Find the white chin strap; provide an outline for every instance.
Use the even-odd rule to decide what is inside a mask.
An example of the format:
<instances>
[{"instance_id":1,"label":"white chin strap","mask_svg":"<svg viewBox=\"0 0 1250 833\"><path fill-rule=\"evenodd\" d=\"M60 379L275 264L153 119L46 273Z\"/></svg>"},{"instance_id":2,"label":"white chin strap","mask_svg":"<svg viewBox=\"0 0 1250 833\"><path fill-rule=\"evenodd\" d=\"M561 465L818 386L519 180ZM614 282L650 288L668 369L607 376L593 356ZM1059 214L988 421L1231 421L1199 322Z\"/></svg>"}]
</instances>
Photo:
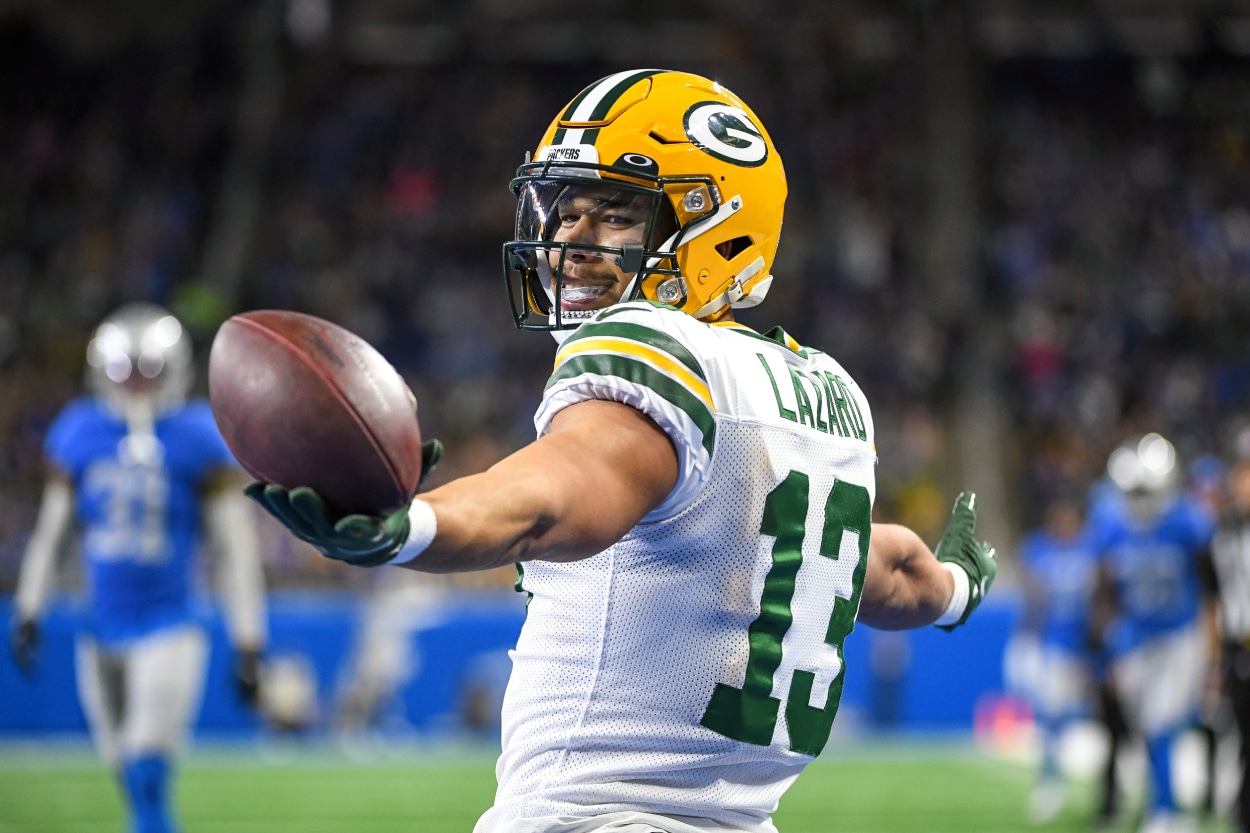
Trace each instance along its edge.
<instances>
[{"instance_id":1,"label":"white chin strap","mask_svg":"<svg viewBox=\"0 0 1250 833\"><path fill-rule=\"evenodd\" d=\"M726 290L693 313L693 317L700 319L713 315L725 307L746 308L756 306L764 300L773 280L772 275L763 279L747 293L744 289L746 283L764 268L764 261L761 256L745 267L736 277ZM672 235L662 246L662 250L669 250L676 246L683 246L719 225L741 210L745 204L743 198L738 194L722 204L715 213L696 225L688 226ZM659 258L652 258L647 265L653 269L658 264Z\"/></svg>"},{"instance_id":2,"label":"white chin strap","mask_svg":"<svg viewBox=\"0 0 1250 833\"><path fill-rule=\"evenodd\" d=\"M693 314L695 318L701 319L712 315L727 306L735 308L749 308L757 305L764 300L773 280L771 275L764 278L747 294L744 290L744 285L764 268L764 258L758 257L744 268L734 279L724 292L712 299Z\"/></svg>"}]
</instances>

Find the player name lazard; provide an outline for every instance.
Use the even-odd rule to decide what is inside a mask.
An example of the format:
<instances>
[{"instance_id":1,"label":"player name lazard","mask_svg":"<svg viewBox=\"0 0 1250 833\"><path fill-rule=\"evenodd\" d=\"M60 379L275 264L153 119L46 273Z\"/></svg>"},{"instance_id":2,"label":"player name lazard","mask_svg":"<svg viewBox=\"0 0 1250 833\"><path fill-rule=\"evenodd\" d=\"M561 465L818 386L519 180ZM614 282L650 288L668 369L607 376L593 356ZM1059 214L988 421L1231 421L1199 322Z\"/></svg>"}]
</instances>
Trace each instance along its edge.
<instances>
[{"instance_id":1,"label":"player name lazard","mask_svg":"<svg viewBox=\"0 0 1250 833\"><path fill-rule=\"evenodd\" d=\"M757 357L769 377L780 417L812 428L823 433L866 441L867 437L866 425L859 405L845 380L840 375L827 371L804 371L784 364L789 380L773 368L763 353L756 353Z\"/></svg>"}]
</instances>

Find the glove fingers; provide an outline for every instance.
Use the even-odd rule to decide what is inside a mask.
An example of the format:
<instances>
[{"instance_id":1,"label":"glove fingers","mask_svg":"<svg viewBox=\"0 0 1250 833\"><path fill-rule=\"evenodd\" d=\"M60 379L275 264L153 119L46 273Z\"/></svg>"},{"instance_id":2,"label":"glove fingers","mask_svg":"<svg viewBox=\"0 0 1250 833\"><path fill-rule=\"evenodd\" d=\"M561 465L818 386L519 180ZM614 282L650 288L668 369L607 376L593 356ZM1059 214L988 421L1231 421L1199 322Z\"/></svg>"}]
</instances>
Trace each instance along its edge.
<instances>
[{"instance_id":1,"label":"glove fingers","mask_svg":"<svg viewBox=\"0 0 1250 833\"><path fill-rule=\"evenodd\" d=\"M280 513L282 509L277 504L285 504L286 500L285 490L274 484L268 484L258 481L252 481L243 489L245 496L257 503L268 513L275 516L280 521L286 523Z\"/></svg>"},{"instance_id":2,"label":"glove fingers","mask_svg":"<svg viewBox=\"0 0 1250 833\"><path fill-rule=\"evenodd\" d=\"M975 526L976 512L976 496L974 492L964 491L957 498L952 509L952 517L947 528L961 532L966 531L970 533Z\"/></svg>"},{"instance_id":3,"label":"glove fingers","mask_svg":"<svg viewBox=\"0 0 1250 833\"><path fill-rule=\"evenodd\" d=\"M315 490L306 486L293 488L289 493L289 504L292 511L302 522L305 528L318 538L323 539L333 536L334 527L327 515L325 503Z\"/></svg>"},{"instance_id":4,"label":"glove fingers","mask_svg":"<svg viewBox=\"0 0 1250 833\"><path fill-rule=\"evenodd\" d=\"M444 453L444 446L436 437L422 443L422 466L418 488L436 468Z\"/></svg>"},{"instance_id":5,"label":"glove fingers","mask_svg":"<svg viewBox=\"0 0 1250 833\"><path fill-rule=\"evenodd\" d=\"M290 509L288 492L279 485L254 482L244 489L246 495L257 503L303 541L309 541L311 533L304 521Z\"/></svg>"}]
</instances>

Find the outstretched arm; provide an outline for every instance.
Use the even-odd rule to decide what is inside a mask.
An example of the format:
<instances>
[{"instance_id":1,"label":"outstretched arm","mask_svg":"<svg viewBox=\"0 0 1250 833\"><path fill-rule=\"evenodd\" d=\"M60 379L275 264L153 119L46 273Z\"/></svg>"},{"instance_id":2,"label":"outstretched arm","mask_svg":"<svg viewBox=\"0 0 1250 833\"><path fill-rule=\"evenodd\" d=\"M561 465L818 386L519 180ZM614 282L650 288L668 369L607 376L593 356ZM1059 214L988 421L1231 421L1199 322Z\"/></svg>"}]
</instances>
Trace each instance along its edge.
<instances>
[{"instance_id":1,"label":"outstretched arm","mask_svg":"<svg viewBox=\"0 0 1250 833\"><path fill-rule=\"evenodd\" d=\"M286 488L252 482L245 491L299 537L317 547L325 556L360 566L391 564L429 573L480 570L537 558L561 563L594 556L616 542L671 493L679 474L676 450L667 435L647 416L630 406L605 400L587 400L568 406L553 417L549 433L480 474L460 478L413 501L410 507L383 517L351 514L334 522L317 493L309 488Z\"/></svg>"},{"instance_id":2,"label":"outstretched arm","mask_svg":"<svg viewBox=\"0 0 1250 833\"><path fill-rule=\"evenodd\" d=\"M908 629L934 624L949 630L963 624L977 607L992 583L997 569L994 548L973 538L977 501L972 493L964 492L956 500L951 517L935 552L931 552L915 533L903 526L873 524L866 576L858 619L869 626L890 630Z\"/></svg>"},{"instance_id":3,"label":"outstretched arm","mask_svg":"<svg viewBox=\"0 0 1250 833\"><path fill-rule=\"evenodd\" d=\"M532 559L537 552L547 561L574 561L597 554L616 542L669 495L677 480L678 466L676 452L668 436L648 417L630 406L602 400L586 400L563 409L553 419L550 433L501 461L486 472L458 479L421 497L437 518L437 532L429 547L406 566L420 571L441 572L489 568Z\"/></svg>"},{"instance_id":4,"label":"outstretched arm","mask_svg":"<svg viewBox=\"0 0 1250 833\"><path fill-rule=\"evenodd\" d=\"M954 590L954 577L940 563L918 535L907 527L891 524L873 524L867 568L858 620L872 627L885 630L904 630L932 624L942 615L951 600Z\"/></svg>"}]
</instances>

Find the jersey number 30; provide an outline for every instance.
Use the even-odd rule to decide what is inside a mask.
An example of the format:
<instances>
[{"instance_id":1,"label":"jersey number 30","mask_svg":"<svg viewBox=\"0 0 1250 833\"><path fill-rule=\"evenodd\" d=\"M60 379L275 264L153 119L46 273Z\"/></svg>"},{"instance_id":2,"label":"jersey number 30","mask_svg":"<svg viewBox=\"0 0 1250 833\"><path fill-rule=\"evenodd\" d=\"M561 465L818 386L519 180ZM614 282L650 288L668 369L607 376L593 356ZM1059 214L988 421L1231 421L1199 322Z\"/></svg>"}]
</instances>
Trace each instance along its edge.
<instances>
[{"instance_id":1,"label":"jersey number 30","mask_svg":"<svg viewBox=\"0 0 1250 833\"><path fill-rule=\"evenodd\" d=\"M766 746L771 743L781 707L781 699L771 696L776 672L782 661L783 640L793 621L791 606L799 570L809 502L809 477L793 470L766 498L760 534L774 537L772 565L764 582L759 615L748 629L749 650L743 687L738 688L719 682L700 722L703 726L740 742ZM858 534L858 562L853 572L851 597L837 596L824 641L835 648L841 664L843 642L853 628L866 569L871 527L871 500L865 487L837 480L826 501L819 554L837 561L845 532ZM816 676L813 672L795 669L784 710L791 750L816 757L827 743L845 679L841 668L831 684L822 709L809 705Z\"/></svg>"}]
</instances>

